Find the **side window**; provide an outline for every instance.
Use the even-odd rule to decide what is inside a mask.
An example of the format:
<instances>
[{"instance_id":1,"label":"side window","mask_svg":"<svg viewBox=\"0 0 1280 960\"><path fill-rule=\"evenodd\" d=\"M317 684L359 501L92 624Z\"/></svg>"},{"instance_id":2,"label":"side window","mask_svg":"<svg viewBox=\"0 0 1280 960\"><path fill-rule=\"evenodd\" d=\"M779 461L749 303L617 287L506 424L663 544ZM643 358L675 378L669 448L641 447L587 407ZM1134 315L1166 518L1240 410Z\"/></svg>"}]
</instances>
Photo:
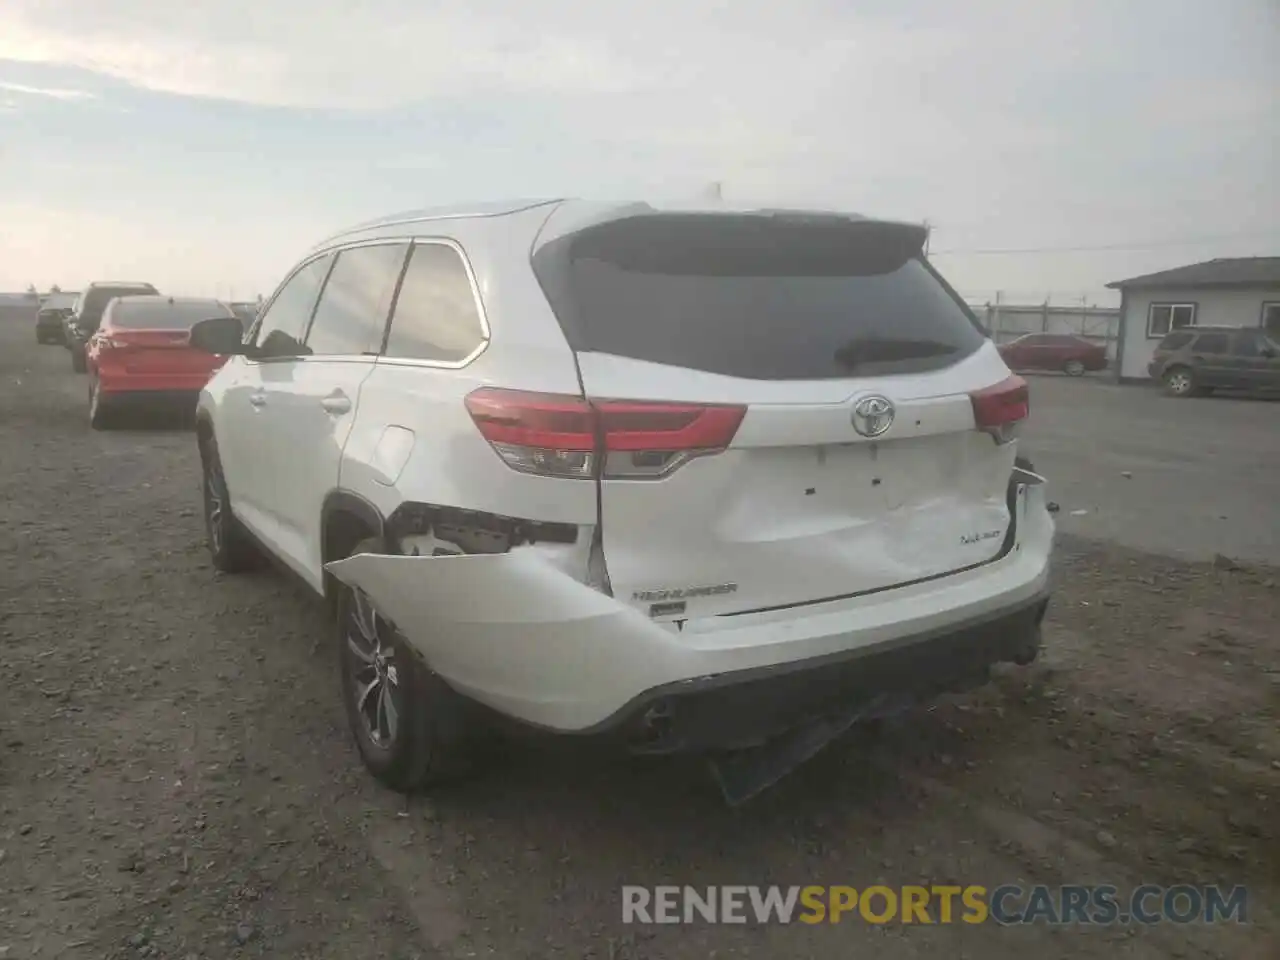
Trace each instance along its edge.
<instances>
[{"instance_id":1,"label":"side window","mask_svg":"<svg viewBox=\"0 0 1280 960\"><path fill-rule=\"evenodd\" d=\"M1253 331L1245 331L1232 336L1232 355L1244 357L1257 357L1261 355L1259 336Z\"/></svg>"},{"instance_id":2,"label":"side window","mask_svg":"<svg viewBox=\"0 0 1280 960\"><path fill-rule=\"evenodd\" d=\"M1198 339L1194 348L1196 352L1206 354L1223 354L1227 353L1228 338L1225 333L1217 334L1202 334Z\"/></svg>"},{"instance_id":3,"label":"side window","mask_svg":"<svg viewBox=\"0 0 1280 960\"><path fill-rule=\"evenodd\" d=\"M309 354L335 356L375 354L380 350L391 302L409 245L404 243L355 247L340 251L324 287L305 341Z\"/></svg>"},{"instance_id":4,"label":"side window","mask_svg":"<svg viewBox=\"0 0 1280 960\"><path fill-rule=\"evenodd\" d=\"M476 297L463 260L453 247L438 243L422 243L414 245L394 309L385 354L389 357L457 363L472 355L485 341L486 337Z\"/></svg>"},{"instance_id":5,"label":"side window","mask_svg":"<svg viewBox=\"0 0 1280 960\"><path fill-rule=\"evenodd\" d=\"M322 284L332 261L332 255L324 255L300 268L277 294L261 317L256 333L255 342L262 357L284 357L304 355L309 352L301 341Z\"/></svg>"},{"instance_id":6,"label":"side window","mask_svg":"<svg viewBox=\"0 0 1280 960\"><path fill-rule=\"evenodd\" d=\"M1166 336L1159 345L1158 349L1164 351L1176 351L1187 345L1192 340L1192 335L1188 333L1177 333Z\"/></svg>"}]
</instances>

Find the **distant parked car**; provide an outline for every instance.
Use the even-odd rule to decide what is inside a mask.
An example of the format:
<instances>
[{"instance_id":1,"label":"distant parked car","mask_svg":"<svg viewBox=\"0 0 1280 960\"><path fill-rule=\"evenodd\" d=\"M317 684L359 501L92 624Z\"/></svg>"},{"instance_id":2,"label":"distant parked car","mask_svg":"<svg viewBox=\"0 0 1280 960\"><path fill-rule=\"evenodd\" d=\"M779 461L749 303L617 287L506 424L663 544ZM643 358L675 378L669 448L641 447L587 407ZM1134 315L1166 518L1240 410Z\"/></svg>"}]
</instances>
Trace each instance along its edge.
<instances>
[{"instance_id":1,"label":"distant parked car","mask_svg":"<svg viewBox=\"0 0 1280 960\"><path fill-rule=\"evenodd\" d=\"M75 293L51 293L44 298L39 305L36 324L36 332L37 342L41 344L63 344L65 339L64 319L72 313L76 298Z\"/></svg>"},{"instance_id":2,"label":"distant parked car","mask_svg":"<svg viewBox=\"0 0 1280 960\"><path fill-rule=\"evenodd\" d=\"M71 354L73 370L78 373L86 373L86 362L85 351L87 342L98 328L104 311L110 301L117 297L133 295L158 295L159 291L153 285L143 282L96 282L91 284L77 297L71 317L65 323L66 337L65 343Z\"/></svg>"},{"instance_id":3,"label":"distant parked car","mask_svg":"<svg viewBox=\"0 0 1280 960\"><path fill-rule=\"evenodd\" d=\"M1080 337L1072 335L1050 334L1028 334L997 347L1009 368L1016 370L1047 370L1062 371L1072 376L1079 376L1086 372L1106 369L1108 362L1105 348Z\"/></svg>"},{"instance_id":4,"label":"distant parked car","mask_svg":"<svg viewBox=\"0 0 1280 960\"><path fill-rule=\"evenodd\" d=\"M1149 375L1163 383L1167 392L1176 397L1205 395L1218 388L1239 390L1254 393L1280 393L1280 342L1260 328L1205 327L1176 330L1166 335L1158 345L1148 366Z\"/></svg>"},{"instance_id":5,"label":"distant parked car","mask_svg":"<svg viewBox=\"0 0 1280 960\"><path fill-rule=\"evenodd\" d=\"M101 324L88 342L86 361L90 376L89 397L90 424L95 430L109 427L120 408L165 404L188 405L193 411L199 392L226 358L189 347L190 328L197 322L208 319L235 317L229 306L217 300L206 298L179 298L143 295L112 298L103 315Z\"/></svg>"}]
</instances>

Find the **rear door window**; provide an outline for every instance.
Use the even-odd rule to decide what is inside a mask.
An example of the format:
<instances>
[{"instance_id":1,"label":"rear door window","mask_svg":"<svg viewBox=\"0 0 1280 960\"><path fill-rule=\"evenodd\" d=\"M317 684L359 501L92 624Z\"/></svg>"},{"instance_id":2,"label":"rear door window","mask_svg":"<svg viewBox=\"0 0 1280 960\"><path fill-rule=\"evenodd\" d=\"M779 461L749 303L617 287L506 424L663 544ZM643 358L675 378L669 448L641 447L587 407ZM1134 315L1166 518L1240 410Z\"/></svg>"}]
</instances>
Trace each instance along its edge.
<instances>
[{"instance_id":1,"label":"rear door window","mask_svg":"<svg viewBox=\"0 0 1280 960\"><path fill-rule=\"evenodd\" d=\"M1195 344L1195 351L1204 354L1223 354L1227 352L1228 340L1227 334L1223 333L1201 334Z\"/></svg>"},{"instance_id":2,"label":"rear door window","mask_svg":"<svg viewBox=\"0 0 1280 960\"><path fill-rule=\"evenodd\" d=\"M477 353L488 337L470 275L460 253L452 245L437 243L415 243L398 293L388 333L385 353L387 357L430 361L448 365L462 364Z\"/></svg>"},{"instance_id":3,"label":"rear door window","mask_svg":"<svg viewBox=\"0 0 1280 960\"><path fill-rule=\"evenodd\" d=\"M1253 358L1261 355L1261 345L1259 335L1253 331L1246 331L1235 335L1232 340L1232 354L1237 356Z\"/></svg>"},{"instance_id":4,"label":"rear door window","mask_svg":"<svg viewBox=\"0 0 1280 960\"><path fill-rule=\"evenodd\" d=\"M320 356L345 356L377 353L381 346L388 313L408 248L407 242L353 247L340 251L325 284L306 338L306 345L310 354Z\"/></svg>"},{"instance_id":5,"label":"rear door window","mask_svg":"<svg viewBox=\"0 0 1280 960\"><path fill-rule=\"evenodd\" d=\"M573 348L748 379L791 380L840 378L939 369L970 355L986 341L979 324L963 303L919 255L924 233L913 227L836 217L662 214L614 221L551 243L535 254L534 267Z\"/></svg>"}]
</instances>

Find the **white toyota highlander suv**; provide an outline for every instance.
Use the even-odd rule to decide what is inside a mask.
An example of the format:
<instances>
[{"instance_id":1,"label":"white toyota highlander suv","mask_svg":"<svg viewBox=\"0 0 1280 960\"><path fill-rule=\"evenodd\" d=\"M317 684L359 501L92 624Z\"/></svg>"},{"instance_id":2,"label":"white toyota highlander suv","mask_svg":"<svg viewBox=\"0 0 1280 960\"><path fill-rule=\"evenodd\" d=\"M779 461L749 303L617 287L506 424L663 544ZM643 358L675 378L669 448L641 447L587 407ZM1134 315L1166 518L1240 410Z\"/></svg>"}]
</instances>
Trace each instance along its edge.
<instances>
[{"instance_id":1,"label":"white toyota highlander suv","mask_svg":"<svg viewBox=\"0 0 1280 960\"><path fill-rule=\"evenodd\" d=\"M192 330L193 346L232 356L201 393L197 421L209 546L219 570L247 569L266 552L328 600L335 615L346 706L363 761L381 781L403 790L458 774L475 754L478 736L503 718L552 732L614 735L637 751L744 751L836 717L848 721L985 679L992 663L1030 661L1038 652L1054 529L1041 480L1017 454L1017 429L1030 410L1026 383L1012 374L963 301L922 256L923 227L824 212L551 200L406 213L365 224L322 242L298 263L242 338L239 320L209 319Z\"/></svg>"}]
</instances>

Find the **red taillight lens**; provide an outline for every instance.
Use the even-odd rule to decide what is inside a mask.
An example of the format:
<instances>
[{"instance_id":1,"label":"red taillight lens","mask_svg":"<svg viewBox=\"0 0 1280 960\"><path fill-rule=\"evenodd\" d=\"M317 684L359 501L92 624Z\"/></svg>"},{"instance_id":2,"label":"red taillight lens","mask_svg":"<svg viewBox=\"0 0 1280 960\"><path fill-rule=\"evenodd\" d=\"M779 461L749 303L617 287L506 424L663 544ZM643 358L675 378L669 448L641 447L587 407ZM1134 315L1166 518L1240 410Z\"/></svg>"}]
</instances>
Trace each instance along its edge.
<instances>
[{"instance_id":1,"label":"red taillight lens","mask_svg":"<svg viewBox=\"0 0 1280 960\"><path fill-rule=\"evenodd\" d=\"M1004 443L1014 438L1017 425L1029 417L1029 390L1026 381L1020 376L1012 375L1003 381L970 394L976 428L993 436L998 443Z\"/></svg>"},{"instance_id":2,"label":"red taillight lens","mask_svg":"<svg viewBox=\"0 0 1280 960\"><path fill-rule=\"evenodd\" d=\"M478 429L512 469L543 475L586 479L595 477L641 479L665 476L690 458L723 450L732 440L746 412L743 406L691 404L618 400L585 400L577 397L481 387L466 397L466 406Z\"/></svg>"}]
</instances>

